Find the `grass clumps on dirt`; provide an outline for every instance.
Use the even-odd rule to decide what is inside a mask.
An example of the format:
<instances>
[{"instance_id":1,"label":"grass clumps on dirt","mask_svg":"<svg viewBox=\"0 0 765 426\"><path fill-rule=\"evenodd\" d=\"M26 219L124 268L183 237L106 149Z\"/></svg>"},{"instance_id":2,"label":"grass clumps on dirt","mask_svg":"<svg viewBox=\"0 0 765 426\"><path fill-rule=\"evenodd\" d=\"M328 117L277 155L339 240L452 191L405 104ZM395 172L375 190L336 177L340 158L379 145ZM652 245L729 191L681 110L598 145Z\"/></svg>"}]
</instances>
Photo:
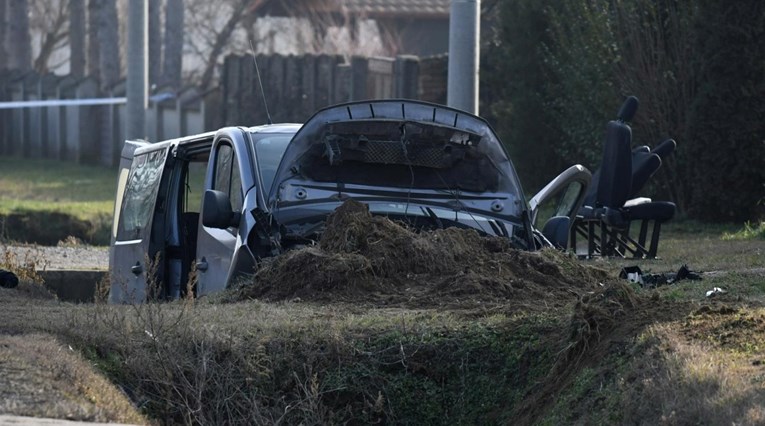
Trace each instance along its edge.
<instances>
[{"instance_id":1,"label":"grass clumps on dirt","mask_svg":"<svg viewBox=\"0 0 765 426\"><path fill-rule=\"evenodd\" d=\"M126 396L105 378L94 371L91 366L69 347L63 344L50 335L33 334L17 336L0 335L0 413L26 416L104 422L137 423L143 424L147 421L133 406Z\"/></svg>"},{"instance_id":2,"label":"grass clumps on dirt","mask_svg":"<svg viewBox=\"0 0 765 426\"><path fill-rule=\"evenodd\" d=\"M81 348L153 418L165 423L206 424L362 424L386 423L433 424L455 423L470 424L511 423L513 406L522 399L527 388L550 371L557 352L548 346L561 326L552 315L517 315L460 316L447 313L377 310L356 313L332 308L307 307L303 304L206 304L197 302L127 307L105 307L89 311L77 309L59 329L76 348Z\"/></svg>"},{"instance_id":3,"label":"grass clumps on dirt","mask_svg":"<svg viewBox=\"0 0 765 426\"><path fill-rule=\"evenodd\" d=\"M366 205L351 200L345 203L329 216L318 246L295 250L265 262L256 273L253 280L235 289L234 299L301 300L363 302L387 305L416 306L472 306L478 303L522 303L543 297L552 305L560 306L573 300L577 294L593 289L608 277L604 271L579 264L562 253L533 253L514 249L507 238L481 236L475 230L450 228L418 233L388 219L371 215Z\"/></svg>"}]
</instances>

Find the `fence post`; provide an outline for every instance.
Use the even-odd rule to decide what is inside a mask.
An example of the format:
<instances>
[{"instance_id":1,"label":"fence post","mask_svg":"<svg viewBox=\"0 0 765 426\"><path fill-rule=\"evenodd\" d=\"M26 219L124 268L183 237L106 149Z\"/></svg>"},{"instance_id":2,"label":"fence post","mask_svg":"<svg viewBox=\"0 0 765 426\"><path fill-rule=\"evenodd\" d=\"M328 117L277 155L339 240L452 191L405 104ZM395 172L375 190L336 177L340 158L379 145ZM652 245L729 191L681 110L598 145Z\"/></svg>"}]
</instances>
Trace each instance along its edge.
<instances>
[{"instance_id":1,"label":"fence post","mask_svg":"<svg viewBox=\"0 0 765 426\"><path fill-rule=\"evenodd\" d=\"M281 120L288 122L302 122L305 118L301 116L299 106L302 100L302 83L300 61L299 57L292 55L286 57L285 63L284 94L282 98L284 105L283 110L284 114Z\"/></svg>"},{"instance_id":2,"label":"fence post","mask_svg":"<svg viewBox=\"0 0 765 426\"><path fill-rule=\"evenodd\" d=\"M338 63L335 68L335 88L333 96L332 103L341 103L351 101L351 82L352 76L351 69L351 65L346 63Z\"/></svg>"},{"instance_id":3,"label":"fence post","mask_svg":"<svg viewBox=\"0 0 765 426\"><path fill-rule=\"evenodd\" d=\"M23 122L22 127L23 131L22 148L22 154L24 158L29 158L33 151L33 146L39 142L39 138L37 134L39 130L39 123L37 123L39 115L39 111L31 108L23 108L21 113ZM39 78L37 74L31 73L26 75L22 82L22 98L24 101L37 100L37 85Z\"/></svg>"},{"instance_id":4,"label":"fence post","mask_svg":"<svg viewBox=\"0 0 765 426\"><path fill-rule=\"evenodd\" d=\"M230 55L225 58L223 72L221 77L223 89L223 100L222 104L223 108L222 119L224 126L238 121L238 112L241 106L237 95L241 90L239 82L239 57L235 55Z\"/></svg>"},{"instance_id":5,"label":"fence post","mask_svg":"<svg viewBox=\"0 0 765 426\"><path fill-rule=\"evenodd\" d=\"M331 104L331 98L333 90L334 77L333 73L335 68L336 58L328 55L321 55L317 58L316 81L315 89L316 91L316 103L313 110L325 107Z\"/></svg>"},{"instance_id":6,"label":"fence post","mask_svg":"<svg viewBox=\"0 0 765 426\"><path fill-rule=\"evenodd\" d=\"M419 87L419 61L418 57L410 55L398 55L394 65L394 73L395 97L403 99L419 99L418 91Z\"/></svg>"},{"instance_id":7,"label":"fence post","mask_svg":"<svg viewBox=\"0 0 765 426\"><path fill-rule=\"evenodd\" d=\"M101 140L103 144L111 143L112 139L102 137L107 133L102 133L98 123L105 124L101 112L102 108L109 108L108 106L104 107L94 106L73 106L70 111L74 111L75 120L69 120L70 127L74 130L73 138L69 140L69 146L75 148L67 152L70 158L78 163L86 162L95 163L99 158L99 153L93 151L99 148L97 143ZM86 79L77 86L75 93L76 99L93 98L98 97L99 92L97 83L92 79Z\"/></svg>"},{"instance_id":8,"label":"fence post","mask_svg":"<svg viewBox=\"0 0 765 426\"><path fill-rule=\"evenodd\" d=\"M42 124L41 135L42 135L40 156L44 158L55 158L58 146L58 112L58 108L54 107L46 107L42 109ZM40 98L45 100L57 98L58 87L64 78L49 74L44 77L40 83Z\"/></svg>"},{"instance_id":9,"label":"fence post","mask_svg":"<svg viewBox=\"0 0 765 426\"><path fill-rule=\"evenodd\" d=\"M437 55L420 59L419 67L419 89L418 98L425 101L443 104L447 101L448 62L448 55Z\"/></svg>"},{"instance_id":10,"label":"fence post","mask_svg":"<svg viewBox=\"0 0 765 426\"><path fill-rule=\"evenodd\" d=\"M255 69L254 61L257 61L258 67L262 78L267 78L269 70L270 56L259 54L254 58L250 55L246 55L240 58L238 62L238 77L239 91L233 95L239 98L239 110L235 121L227 123L233 125L244 125L247 123L266 122L266 117L265 110L262 104L262 94L257 79L257 73Z\"/></svg>"},{"instance_id":11,"label":"fence post","mask_svg":"<svg viewBox=\"0 0 765 426\"><path fill-rule=\"evenodd\" d=\"M368 67L368 60L366 57L354 56L351 60L351 85L350 96L351 100L356 101L368 99L367 87Z\"/></svg>"},{"instance_id":12,"label":"fence post","mask_svg":"<svg viewBox=\"0 0 765 426\"><path fill-rule=\"evenodd\" d=\"M285 110L288 106L285 101L285 57L278 54L272 54L270 58L268 70L265 76L261 75L263 77L264 95L272 119L276 122L285 122L287 113ZM251 118L244 122L245 125L257 125L266 124L267 120L253 122ZM257 101L264 102L263 98Z\"/></svg>"},{"instance_id":13,"label":"fence post","mask_svg":"<svg viewBox=\"0 0 765 426\"><path fill-rule=\"evenodd\" d=\"M302 78L302 99L300 103L300 116L302 117L301 121L307 120L313 113L316 107L316 91L317 69L317 57L314 55L304 55L301 60Z\"/></svg>"}]
</instances>

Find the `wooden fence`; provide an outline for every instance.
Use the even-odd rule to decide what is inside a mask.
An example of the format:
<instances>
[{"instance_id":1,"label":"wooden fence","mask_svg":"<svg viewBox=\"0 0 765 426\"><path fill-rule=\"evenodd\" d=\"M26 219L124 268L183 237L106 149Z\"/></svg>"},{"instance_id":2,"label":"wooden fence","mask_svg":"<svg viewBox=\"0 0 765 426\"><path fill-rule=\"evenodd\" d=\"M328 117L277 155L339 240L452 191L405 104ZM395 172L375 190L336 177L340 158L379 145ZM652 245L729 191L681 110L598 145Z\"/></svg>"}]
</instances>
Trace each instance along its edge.
<instances>
[{"instance_id":1,"label":"wooden fence","mask_svg":"<svg viewBox=\"0 0 765 426\"><path fill-rule=\"evenodd\" d=\"M20 74L15 72L0 74L0 102L41 101L66 101L68 105L41 106L0 109L0 155L33 158L45 158L93 164L114 165L118 160L125 134L125 83L121 82L107 92L99 91L96 81L89 78L77 79L52 75L39 75L35 73ZM210 99L214 99L214 94L201 95L193 88L182 91L176 95L154 95L150 100L146 118L146 134L148 140L154 141L202 132L211 126L219 124L207 118L206 109ZM90 101L112 100L108 105L87 105Z\"/></svg>"},{"instance_id":2,"label":"wooden fence","mask_svg":"<svg viewBox=\"0 0 765 426\"><path fill-rule=\"evenodd\" d=\"M0 109L0 155L53 159L93 164L116 165L124 139L125 111L125 83L121 82L106 92L99 90L96 80L30 73L0 72L0 102L58 100L118 99L108 105L63 105ZM263 55L257 57L269 110L274 122L303 122L319 109L336 103L354 100L394 98L420 99L438 103L446 102L446 56L424 58L401 56L394 58L354 57L348 62L340 56L318 55L291 56ZM232 55L225 59L219 88L204 94L191 87L174 95L160 93L151 96L146 121L147 140L156 141L204 132L226 125L252 126L267 123L263 99L257 80L253 57Z\"/></svg>"},{"instance_id":3,"label":"wooden fence","mask_svg":"<svg viewBox=\"0 0 765 426\"><path fill-rule=\"evenodd\" d=\"M263 98L265 97L271 117L274 122L303 122L319 109L336 103L357 100L394 98L420 99L441 103L446 102L446 56L419 58L412 56L401 56L394 58L366 57L354 57L348 62L340 56L316 55L292 56L270 55L258 55L257 61L265 93L261 93L257 80L253 57L232 55L226 58L222 77L223 121L225 125L261 124L267 121Z\"/></svg>"}]
</instances>

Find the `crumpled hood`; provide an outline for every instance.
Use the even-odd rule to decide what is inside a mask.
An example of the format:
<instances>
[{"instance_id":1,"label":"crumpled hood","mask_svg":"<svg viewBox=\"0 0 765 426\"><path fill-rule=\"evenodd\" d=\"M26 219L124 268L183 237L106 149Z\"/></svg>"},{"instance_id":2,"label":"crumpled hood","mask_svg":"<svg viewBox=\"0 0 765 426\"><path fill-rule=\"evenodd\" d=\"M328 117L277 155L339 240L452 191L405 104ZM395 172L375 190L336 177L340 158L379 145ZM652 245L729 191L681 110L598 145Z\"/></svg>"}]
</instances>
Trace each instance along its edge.
<instances>
[{"instance_id":1,"label":"crumpled hood","mask_svg":"<svg viewBox=\"0 0 765 426\"><path fill-rule=\"evenodd\" d=\"M449 206L455 210L489 212L501 217L519 218L526 204L517 176L504 148L490 126L482 118L451 108L412 100L378 100L337 105L319 111L300 128L286 150L276 174L268 203L270 209L277 218L281 209L302 205L332 202L340 203L348 197L362 201L396 200L428 205Z\"/></svg>"}]
</instances>

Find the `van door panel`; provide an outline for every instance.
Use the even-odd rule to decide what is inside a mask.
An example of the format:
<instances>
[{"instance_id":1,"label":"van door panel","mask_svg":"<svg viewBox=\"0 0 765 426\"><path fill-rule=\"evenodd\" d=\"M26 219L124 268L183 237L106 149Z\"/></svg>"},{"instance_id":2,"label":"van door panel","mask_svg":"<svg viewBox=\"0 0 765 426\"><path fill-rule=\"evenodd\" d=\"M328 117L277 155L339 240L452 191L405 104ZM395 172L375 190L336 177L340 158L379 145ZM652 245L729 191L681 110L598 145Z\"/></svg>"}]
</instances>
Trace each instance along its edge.
<instances>
[{"instance_id":1,"label":"van door panel","mask_svg":"<svg viewBox=\"0 0 765 426\"><path fill-rule=\"evenodd\" d=\"M233 257L237 249L241 244L238 237L239 231L238 227L230 227L226 229L218 229L204 226L200 220L197 244L197 294L201 296L222 290L226 287ZM241 147L237 147L237 143L228 138L222 138L215 141L211 153L208 165L208 173L206 181L206 189L216 189L228 194L232 202L232 207L235 212L242 212L242 201L243 193L241 156L247 155Z\"/></svg>"},{"instance_id":2,"label":"van door panel","mask_svg":"<svg viewBox=\"0 0 765 426\"><path fill-rule=\"evenodd\" d=\"M147 293L147 276L152 269L151 261L148 261L146 254L150 252L150 239L157 196L165 167L169 147L165 146L153 151L142 153L133 157L119 211L115 216L118 222L110 255L111 275L110 303L140 303L146 300Z\"/></svg>"}]
</instances>

